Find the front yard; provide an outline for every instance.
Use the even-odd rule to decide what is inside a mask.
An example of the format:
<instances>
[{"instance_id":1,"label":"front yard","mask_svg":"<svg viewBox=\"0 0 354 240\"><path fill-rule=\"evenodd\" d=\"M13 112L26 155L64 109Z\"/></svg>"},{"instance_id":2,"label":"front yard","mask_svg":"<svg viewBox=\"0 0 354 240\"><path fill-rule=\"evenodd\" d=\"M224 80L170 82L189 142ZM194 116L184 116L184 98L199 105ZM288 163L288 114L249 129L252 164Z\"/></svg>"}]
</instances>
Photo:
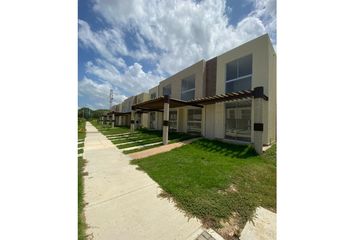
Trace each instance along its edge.
<instances>
[{"instance_id":1,"label":"front yard","mask_svg":"<svg viewBox=\"0 0 354 240\"><path fill-rule=\"evenodd\" d=\"M245 224L251 218L256 207L261 206L275 212L276 208L276 146L274 146L261 156L257 155L252 147L235 145L206 139L202 139L165 153L138 160L133 160L131 164L136 164L160 185L164 191L163 196L172 198L178 206L188 213L201 219L205 225L217 229L224 237L231 234L225 232L229 224L236 225L235 235L239 234Z\"/></svg>"},{"instance_id":2,"label":"front yard","mask_svg":"<svg viewBox=\"0 0 354 240\"><path fill-rule=\"evenodd\" d=\"M130 132L130 128L121 126L112 128L108 124L107 126L103 126L95 121L90 122L115 145L119 149L123 150L123 153L128 154L160 146L162 145L162 131L156 130L138 129L133 132ZM173 143L190 139L196 137L191 135L183 133L171 132L169 134L169 143Z\"/></svg>"}]
</instances>

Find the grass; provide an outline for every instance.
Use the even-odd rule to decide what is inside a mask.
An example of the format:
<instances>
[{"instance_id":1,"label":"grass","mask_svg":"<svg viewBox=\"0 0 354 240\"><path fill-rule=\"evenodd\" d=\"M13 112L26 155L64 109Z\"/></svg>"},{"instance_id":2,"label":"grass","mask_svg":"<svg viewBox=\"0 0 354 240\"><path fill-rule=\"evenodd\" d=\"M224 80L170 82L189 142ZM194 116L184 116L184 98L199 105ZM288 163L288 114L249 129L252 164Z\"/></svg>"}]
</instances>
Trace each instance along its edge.
<instances>
[{"instance_id":1,"label":"grass","mask_svg":"<svg viewBox=\"0 0 354 240\"><path fill-rule=\"evenodd\" d=\"M130 132L130 129L131 128L122 126L123 127L117 127L113 128L109 125L102 125L95 120L92 120L90 123L98 129L101 133L105 135L116 134L125 133Z\"/></svg>"},{"instance_id":2,"label":"grass","mask_svg":"<svg viewBox=\"0 0 354 240\"><path fill-rule=\"evenodd\" d=\"M124 155L125 154L128 154L138 152L149 149L160 146L164 145L161 143L159 144L157 144L153 146L148 146L137 149L127 150L123 150Z\"/></svg>"},{"instance_id":3,"label":"grass","mask_svg":"<svg viewBox=\"0 0 354 240\"><path fill-rule=\"evenodd\" d=\"M81 240L86 240L86 233L87 225L85 221L84 209L85 205L84 198L84 180L83 175L84 173L85 161L82 157L78 157L78 239ZM79 119L78 124L78 139L84 139L86 134L85 125L86 124L84 119ZM84 144L80 144L79 146L84 146ZM79 153L84 151L80 150Z\"/></svg>"},{"instance_id":4,"label":"grass","mask_svg":"<svg viewBox=\"0 0 354 240\"><path fill-rule=\"evenodd\" d=\"M188 134L174 132L170 132L169 135L169 144L178 142L190 139L196 137ZM130 147L143 145L145 144L162 142L162 137L158 138L155 138L154 140L150 138L152 140L148 141L148 140L143 142L133 143L128 145L124 145L118 146L118 148L123 149ZM160 144L153 145L151 146L147 146L140 148L136 149L128 150L123 151L124 154L128 154L145 150L157 147L163 145L162 143ZM137 139L135 140L141 140L139 139L141 138ZM161 131L160 134L162 134ZM124 140L121 141L124 142Z\"/></svg>"},{"instance_id":5,"label":"grass","mask_svg":"<svg viewBox=\"0 0 354 240\"><path fill-rule=\"evenodd\" d=\"M188 213L201 219L205 225L218 229L222 228L222 222L227 221L234 215L238 229L242 229L246 222L251 219L253 213L257 206L261 206L276 212L276 146L274 146L261 156L257 155L253 148L249 146L245 146L235 145L214 140L201 139L179 148L163 153L142 159L133 160L131 164L136 164L158 183L163 188L166 196L172 197L178 206Z\"/></svg>"},{"instance_id":6,"label":"grass","mask_svg":"<svg viewBox=\"0 0 354 240\"><path fill-rule=\"evenodd\" d=\"M116 147L120 149L124 149L137 146L141 146L147 144L162 142L162 131L156 130L142 129L136 130L131 133L129 127L115 127L113 128L109 126L104 126L96 121L91 121L92 124L114 144L123 144ZM173 143L190 139L196 137L185 133L169 132L169 143ZM157 144L152 146L147 146L137 149L123 151L123 153L127 154L144 150L156 147L163 144ZM123 136L109 136L115 134L121 134L123 133L129 133ZM132 143L124 144L127 142L134 142Z\"/></svg>"}]
</instances>

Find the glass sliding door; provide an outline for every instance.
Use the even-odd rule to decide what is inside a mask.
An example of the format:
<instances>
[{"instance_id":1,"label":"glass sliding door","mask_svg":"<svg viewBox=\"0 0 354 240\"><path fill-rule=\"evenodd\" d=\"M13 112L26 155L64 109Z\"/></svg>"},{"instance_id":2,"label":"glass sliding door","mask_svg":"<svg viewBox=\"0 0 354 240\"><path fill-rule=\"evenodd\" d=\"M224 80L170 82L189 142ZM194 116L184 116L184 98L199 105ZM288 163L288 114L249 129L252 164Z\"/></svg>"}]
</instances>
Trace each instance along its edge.
<instances>
[{"instance_id":1,"label":"glass sliding door","mask_svg":"<svg viewBox=\"0 0 354 240\"><path fill-rule=\"evenodd\" d=\"M225 103L225 138L238 140L247 142L251 142L251 105L252 103L251 100L242 101L231 103Z\"/></svg>"},{"instance_id":2,"label":"glass sliding door","mask_svg":"<svg viewBox=\"0 0 354 240\"><path fill-rule=\"evenodd\" d=\"M187 128L187 132L189 133L193 133L200 134L201 132L201 125L202 113L201 109L188 109L188 115Z\"/></svg>"},{"instance_id":3,"label":"glass sliding door","mask_svg":"<svg viewBox=\"0 0 354 240\"><path fill-rule=\"evenodd\" d=\"M177 110L173 110L169 112L169 131L174 132L178 131L177 130Z\"/></svg>"},{"instance_id":4,"label":"glass sliding door","mask_svg":"<svg viewBox=\"0 0 354 240\"><path fill-rule=\"evenodd\" d=\"M150 112L150 129L156 129L156 112Z\"/></svg>"}]
</instances>

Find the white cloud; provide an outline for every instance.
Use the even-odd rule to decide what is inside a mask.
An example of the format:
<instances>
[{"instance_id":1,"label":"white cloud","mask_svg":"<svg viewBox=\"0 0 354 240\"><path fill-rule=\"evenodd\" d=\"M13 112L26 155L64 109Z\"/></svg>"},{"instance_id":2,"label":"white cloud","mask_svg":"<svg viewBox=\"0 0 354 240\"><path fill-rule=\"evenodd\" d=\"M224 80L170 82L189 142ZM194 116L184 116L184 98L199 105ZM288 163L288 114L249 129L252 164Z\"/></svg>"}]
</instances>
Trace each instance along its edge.
<instances>
[{"instance_id":1,"label":"white cloud","mask_svg":"<svg viewBox=\"0 0 354 240\"><path fill-rule=\"evenodd\" d=\"M102 16L112 27L127 30L135 29L137 37L146 39L151 46L161 51L157 60L158 71L161 73L173 74L203 58L208 59L222 53L264 33L276 25L271 21L275 19L275 0L254 0L255 10L235 27L228 24L228 19L226 15L226 2L218 0L205 0L198 3L191 1L178 1L170 0L162 1L154 0L146 1L138 0L126 1L94 0L94 10ZM141 45L145 48L147 44L145 42ZM267 17L269 13L271 16Z\"/></svg>"},{"instance_id":2,"label":"white cloud","mask_svg":"<svg viewBox=\"0 0 354 240\"><path fill-rule=\"evenodd\" d=\"M112 85L108 83L98 83L90 78L84 77L83 79L79 81L78 87L79 91L79 105L81 107L85 107L85 106L89 107L93 109L108 109L109 107L109 97L110 89L112 89ZM123 101L126 97L127 96L121 95L115 91L114 92L114 100L113 104L116 104ZM80 99L85 99L85 103L80 103Z\"/></svg>"},{"instance_id":3,"label":"white cloud","mask_svg":"<svg viewBox=\"0 0 354 240\"><path fill-rule=\"evenodd\" d=\"M227 9L225 0L205 0L198 3L191 0L167 0L163 1L155 0L132 0L128 1L122 0L93 0L93 10L108 23L105 29L93 31L87 22L79 19L79 39L81 46L94 49L101 57L86 64L86 77L78 85L97 97L99 104L106 104L108 108L108 99L109 89L113 86L115 90L123 96L131 96L147 90L155 85L166 76L174 74L179 71L202 59L209 59L237 46L249 40L268 32L275 42L276 20L276 7L275 0L250 0L255 8L242 20L234 26L230 25L227 13L231 11ZM155 68L151 71L145 72L139 60L149 60ZM128 66L122 57L130 56L135 63ZM83 95L85 90L80 90Z\"/></svg>"},{"instance_id":4,"label":"white cloud","mask_svg":"<svg viewBox=\"0 0 354 240\"><path fill-rule=\"evenodd\" d=\"M145 92L152 86L157 85L161 78L155 75L151 72L145 72L142 67L139 63L135 63L132 65L120 70L110 63L106 61L100 59L96 59L95 63L89 61L86 65L86 74L92 76L99 81L104 83L108 83L116 88L119 92L123 93L128 96L135 95L141 92Z\"/></svg>"},{"instance_id":5,"label":"white cloud","mask_svg":"<svg viewBox=\"0 0 354 240\"><path fill-rule=\"evenodd\" d=\"M270 36L273 41L273 44L276 44L276 0L250 0L253 4L255 8L256 9L249 14L250 16L254 16L260 19L263 23L265 27L266 32L268 32Z\"/></svg>"}]
</instances>

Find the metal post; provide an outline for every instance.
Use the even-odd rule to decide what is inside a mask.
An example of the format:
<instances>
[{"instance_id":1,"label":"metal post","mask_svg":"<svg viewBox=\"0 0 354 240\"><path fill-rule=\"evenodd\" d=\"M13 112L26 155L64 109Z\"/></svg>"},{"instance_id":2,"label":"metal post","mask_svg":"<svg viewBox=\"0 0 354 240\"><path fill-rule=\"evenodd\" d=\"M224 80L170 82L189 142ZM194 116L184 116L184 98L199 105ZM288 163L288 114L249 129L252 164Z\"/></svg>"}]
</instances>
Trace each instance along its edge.
<instances>
[{"instance_id":1,"label":"metal post","mask_svg":"<svg viewBox=\"0 0 354 240\"><path fill-rule=\"evenodd\" d=\"M254 108L253 106L254 112L254 124L253 128L254 132L254 147L255 149L258 154L262 154L263 152L263 101L264 91L263 87L256 87L254 90L254 95L253 93L254 98L253 100Z\"/></svg>"},{"instance_id":2,"label":"metal post","mask_svg":"<svg viewBox=\"0 0 354 240\"><path fill-rule=\"evenodd\" d=\"M164 95L164 104L163 121L163 144L166 145L168 144L168 139L169 121L169 95Z\"/></svg>"},{"instance_id":3,"label":"metal post","mask_svg":"<svg viewBox=\"0 0 354 240\"><path fill-rule=\"evenodd\" d=\"M132 110L131 113L131 117L130 128L131 132L134 132L135 128L135 110Z\"/></svg>"}]
</instances>

